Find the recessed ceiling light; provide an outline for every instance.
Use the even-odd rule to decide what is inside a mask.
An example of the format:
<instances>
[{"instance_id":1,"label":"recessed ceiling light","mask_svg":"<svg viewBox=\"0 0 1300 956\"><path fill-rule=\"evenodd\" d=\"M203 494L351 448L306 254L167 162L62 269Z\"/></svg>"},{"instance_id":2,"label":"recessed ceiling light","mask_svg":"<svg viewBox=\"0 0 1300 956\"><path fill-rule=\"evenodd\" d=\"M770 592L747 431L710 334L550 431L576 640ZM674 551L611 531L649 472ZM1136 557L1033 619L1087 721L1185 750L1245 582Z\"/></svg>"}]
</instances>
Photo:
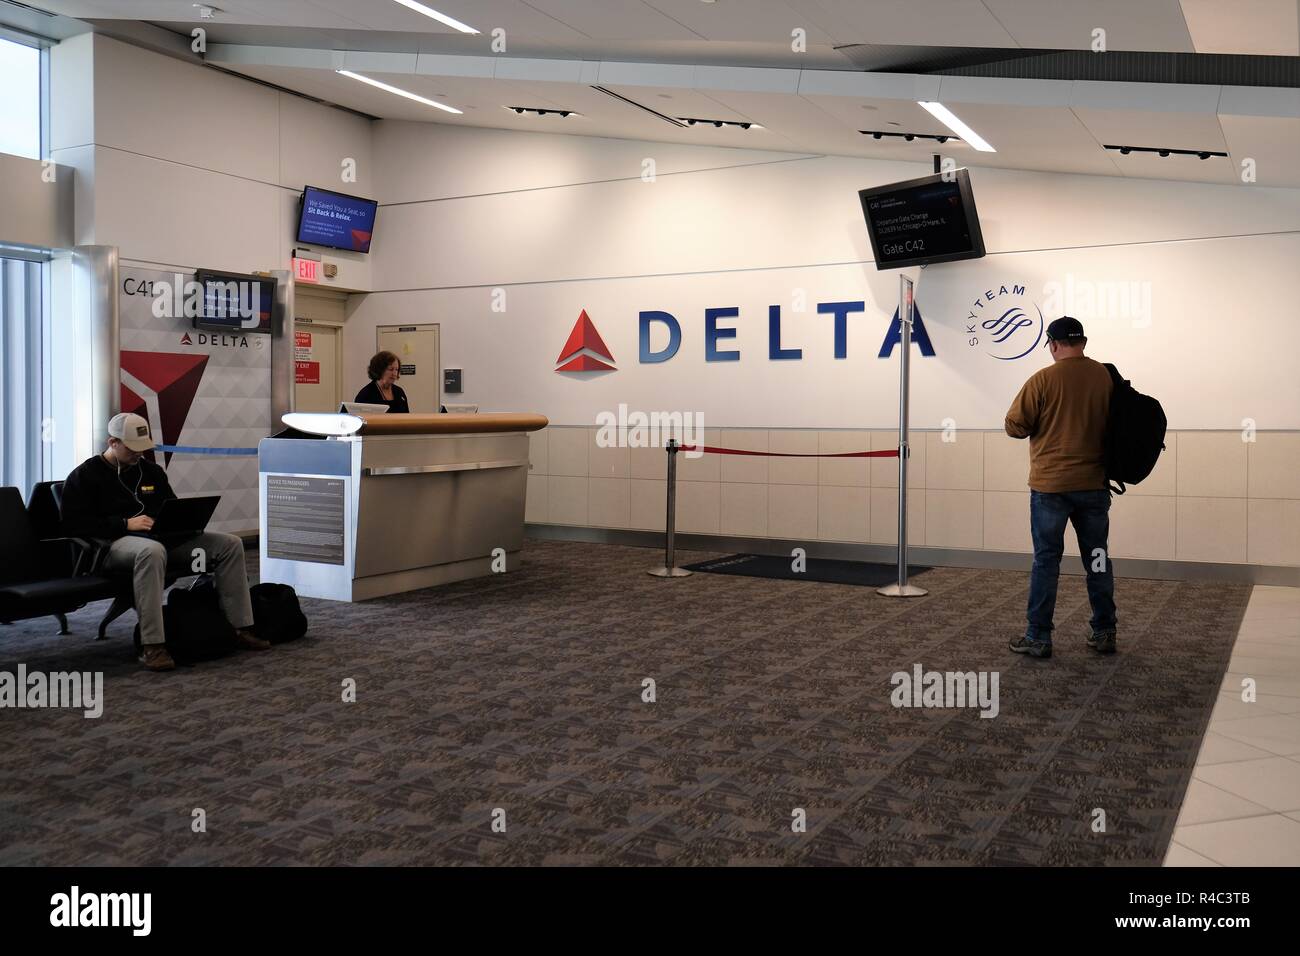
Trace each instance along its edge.
<instances>
[{"instance_id":1,"label":"recessed ceiling light","mask_svg":"<svg viewBox=\"0 0 1300 956\"><path fill-rule=\"evenodd\" d=\"M943 104L936 102L918 101L918 105L924 108L938 119L954 133L979 152L997 152L994 148L947 108Z\"/></svg>"},{"instance_id":2,"label":"recessed ceiling light","mask_svg":"<svg viewBox=\"0 0 1300 956\"><path fill-rule=\"evenodd\" d=\"M481 32L451 17L414 0L393 0L401 5L463 33L477 35Z\"/></svg>"},{"instance_id":3,"label":"recessed ceiling light","mask_svg":"<svg viewBox=\"0 0 1300 956\"><path fill-rule=\"evenodd\" d=\"M463 114L460 110L414 93L348 70L340 69L335 72L393 94L404 97L453 114Z\"/></svg>"}]
</instances>

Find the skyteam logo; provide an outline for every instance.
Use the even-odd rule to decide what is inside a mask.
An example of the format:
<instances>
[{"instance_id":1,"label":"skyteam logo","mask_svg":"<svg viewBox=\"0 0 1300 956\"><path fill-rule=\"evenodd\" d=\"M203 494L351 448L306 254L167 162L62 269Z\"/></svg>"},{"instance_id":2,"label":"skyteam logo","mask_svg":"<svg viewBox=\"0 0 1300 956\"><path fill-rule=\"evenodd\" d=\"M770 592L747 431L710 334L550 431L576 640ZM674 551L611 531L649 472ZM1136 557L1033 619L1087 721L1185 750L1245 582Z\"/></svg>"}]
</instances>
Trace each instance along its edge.
<instances>
[{"instance_id":1,"label":"skyteam logo","mask_svg":"<svg viewBox=\"0 0 1300 956\"><path fill-rule=\"evenodd\" d=\"M1040 307L1026 295L1026 286L1013 284L988 289L975 298L970 306L965 325L969 348L983 347L985 353L998 360L1011 361L1028 356L1045 342L1045 321Z\"/></svg>"}]
</instances>

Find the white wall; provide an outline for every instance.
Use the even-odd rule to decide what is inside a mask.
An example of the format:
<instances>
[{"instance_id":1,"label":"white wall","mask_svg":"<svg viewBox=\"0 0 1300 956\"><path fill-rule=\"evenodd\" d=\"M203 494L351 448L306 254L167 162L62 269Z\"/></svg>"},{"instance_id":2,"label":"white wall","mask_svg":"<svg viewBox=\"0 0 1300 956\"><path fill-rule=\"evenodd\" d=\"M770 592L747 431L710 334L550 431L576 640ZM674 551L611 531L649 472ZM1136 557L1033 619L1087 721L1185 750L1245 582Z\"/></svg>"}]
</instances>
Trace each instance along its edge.
<instances>
[{"instance_id":1,"label":"white wall","mask_svg":"<svg viewBox=\"0 0 1300 956\"><path fill-rule=\"evenodd\" d=\"M710 444L811 453L893 447L899 352L878 358L897 297L897 275L874 270L856 192L863 187L926 174L927 166L382 122L375 127L380 212L372 293L351 303L344 341L344 368L359 367L374 348L376 324L439 321L444 365L464 368L465 400L490 410L539 410L554 423L533 441L529 521L617 528L661 528L664 490L662 451L597 447L596 414L619 408L702 413ZM917 430L911 499L912 542L945 548L1028 551L1027 447L1000 434L1003 415L1019 385L1049 358L1040 349L1012 362L993 356L981 309L1015 303L1035 318L1073 312L1089 327L1091 353L1115 364L1166 407L1172 434L1156 476L1116 503L1115 554L1161 560L1300 565L1300 353L1289 347L1300 290L1300 191L979 169L971 173L989 256L910 272L935 356L913 355L912 421ZM707 458L682 464L678 527L702 533L889 544L898 500L893 463ZM561 347L584 308L614 355L617 372L575 375L554 372ZM638 362L638 312L670 311L683 327L680 352L664 364ZM704 309L738 306L737 337L719 344L742 352L740 362L704 361ZM847 358L833 357L833 318L816 312L818 302L864 301L847 323ZM768 358L768 306L782 306L782 346L803 348L799 361ZM1127 311L1090 306L1079 294L1108 288L1137 291ZM1243 420L1258 428L1257 442L1243 441ZM646 158L656 161L655 181L641 179ZM497 290L504 290L506 311L494 311ZM951 443L938 429L955 426Z\"/></svg>"},{"instance_id":2,"label":"white wall","mask_svg":"<svg viewBox=\"0 0 1300 956\"><path fill-rule=\"evenodd\" d=\"M52 56L52 141L55 159L76 166L88 184L78 192L77 242L117 245L122 259L169 266L252 272L290 267L299 194L306 183L360 195L373 194L370 120L206 68L95 35L82 35L55 47ZM326 252L325 259L339 265L338 279L323 284L354 290L370 289L370 257L348 252ZM343 160L355 160L356 182L342 181Z\"/></svg>"},{"instance_id":3,"label":"white wall","mask_svg":"<svg viewBox=\"0 0 1300 956\"><path fill-rule=\"evenodd\" d=\"M384 121L376 126L382 217L373 280L378 291L354 307L344 340L349 362L373 349L375 324L441 321L444 364L465 368L466 399L489 409L534 409L565 425L591 425L597 412L625 402L634 408L691 410L722 427L882 428L896 421L897 357L877 358L897 299L897 275L873 269L856 190L925 173L918 166L830 157L792 158L631 142L458 129ZM1048 359L1041 350L1015 362L989 356L987 340L969 345L972 304L990 289L1026 287L1016 301L1028 311L1069 308L1089 327L1092 353L1114 362L1143 389L1162 398L1174 428L1236 429L1249 417L1261 428L1300 429L1300 352L1268 346L1293 335L1293 303L1300 298L1300 191L975 169L972 176L989 256L918 271L917 301L937 355L914 360L913 420L916 425L997 428L1019 384ZM600 376L557 376L554 361L579 313L585 308L613 353L620 371ZM676 356L663 364L638 363L638 313L665 310L680 320L683 342ZM1150 296L1150 307L1108 316L1080 301L1052 303L1052 290L1080 289L1118 283ZM740 362L705 362L704 309L739 306L736 338L721 344L742 351ZM816 311L818 302L863 300L867 309L848 319L848 357L833 357L833 319ZM782 346L803 348L801 361L768 359L768 307L782 307ZM642 159L649 156L659 165L655 182L641 180ZM505 289L506 312L493 311L495 289Z\"/></svg>"}]
</instances>

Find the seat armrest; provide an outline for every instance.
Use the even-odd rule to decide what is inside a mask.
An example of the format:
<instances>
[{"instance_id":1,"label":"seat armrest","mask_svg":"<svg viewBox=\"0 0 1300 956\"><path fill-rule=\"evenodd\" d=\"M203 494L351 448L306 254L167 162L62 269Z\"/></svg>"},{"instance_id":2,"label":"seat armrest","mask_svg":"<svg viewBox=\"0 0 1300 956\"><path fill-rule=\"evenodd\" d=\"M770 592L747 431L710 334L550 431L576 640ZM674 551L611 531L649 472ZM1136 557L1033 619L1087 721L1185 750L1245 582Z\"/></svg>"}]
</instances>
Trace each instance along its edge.
<instances>
[{"instance_id":1,"label":"seat armrest","mask_svg":"<svg viewBox=\"0 0 1300 956\"><path fill-rule=\"evenodd\" d=\"M43 540L54 542L66 542L77 548L78 552L74 566L74 576L97 574L112 542L100 539L90 539L78 537L57 537Z\"/></svg>"}]
</instances>

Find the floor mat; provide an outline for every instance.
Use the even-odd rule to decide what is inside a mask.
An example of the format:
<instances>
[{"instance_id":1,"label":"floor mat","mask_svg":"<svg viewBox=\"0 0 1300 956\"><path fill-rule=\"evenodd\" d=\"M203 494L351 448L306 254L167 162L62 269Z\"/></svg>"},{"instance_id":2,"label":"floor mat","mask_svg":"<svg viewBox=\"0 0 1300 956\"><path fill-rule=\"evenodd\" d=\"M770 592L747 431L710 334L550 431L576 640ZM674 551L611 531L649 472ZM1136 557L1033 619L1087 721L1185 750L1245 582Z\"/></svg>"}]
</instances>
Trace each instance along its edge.
<instances>
[{"instance_id":1,"label":"floor mat","mask_svg":"<svg viewBox=\"0 0 1300 956\"><path fill-rule=\"evenodd\" d=\"M875 588L898 582L897 564L884 564L834 559L807 558L803 563L807 568L796 570L796 561L790 556L737 554L684 566L685 570L762 578L856 585ZM928 566L909 566L909 582L914 575L931 570Z\"/></svg>"}]
</instances>

